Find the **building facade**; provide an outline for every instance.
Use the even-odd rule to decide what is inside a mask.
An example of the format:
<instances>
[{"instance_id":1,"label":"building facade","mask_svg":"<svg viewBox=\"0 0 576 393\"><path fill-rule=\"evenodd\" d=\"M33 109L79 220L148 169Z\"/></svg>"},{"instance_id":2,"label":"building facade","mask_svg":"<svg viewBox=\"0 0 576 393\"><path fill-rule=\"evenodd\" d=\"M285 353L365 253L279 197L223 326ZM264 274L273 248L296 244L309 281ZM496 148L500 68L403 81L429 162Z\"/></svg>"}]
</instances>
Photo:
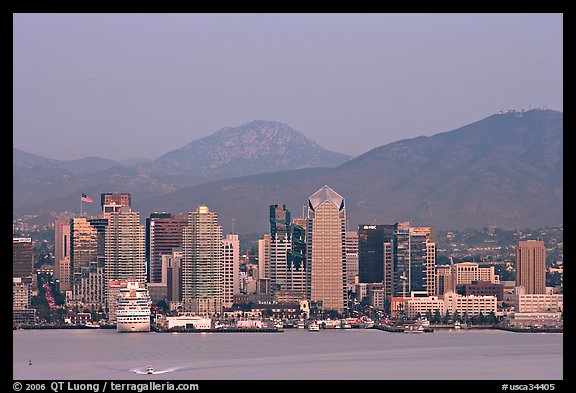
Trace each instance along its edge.
<instances>
[{"instance_id":1,"label":"building facade","mask_svg":"<svg viewBox=\"0 0 576 393\"><path fill-rule=\"evenodd\" d=\"M308 201L307 254L307 283L306 290L307 300L322 304L322 309L343 312L347 305L346 264L346 212L344 198L329 187L324 186L310 197Z\"/></svg>"},{"instance_id":2,"label":"building facade","mask_svg":"<svg viewBox=\"0 0 576 393\"><path fill-rule=\"evenodd\" d=\"M213 314L222 312L224 285L223 258L222 229L218 224L218 213L209 211L207 205L200 205L195 212L190 212L188 216L188 225L184 227L183 236L182 282L182 301L184 310L199 315L209 316Z\"/></svg>"},{"instance_id":3,"label":"building facade","mask_svg":"<svg viewBox=\"0 0 576 393\"><path fill-rule=\"evenodd\" d=\"M546 294L546 249L543 241L534 240L518 241L516 260L516 286L523 286L528 294Z\"/></svg>"}]
</instances>

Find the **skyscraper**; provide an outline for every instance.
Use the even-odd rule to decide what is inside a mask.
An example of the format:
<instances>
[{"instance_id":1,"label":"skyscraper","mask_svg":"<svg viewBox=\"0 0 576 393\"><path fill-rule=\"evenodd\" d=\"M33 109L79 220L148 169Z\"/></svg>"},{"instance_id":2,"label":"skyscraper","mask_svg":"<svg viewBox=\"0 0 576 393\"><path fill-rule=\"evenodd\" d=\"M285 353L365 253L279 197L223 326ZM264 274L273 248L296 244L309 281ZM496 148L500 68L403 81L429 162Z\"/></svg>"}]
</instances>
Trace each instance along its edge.
<instances>
[{"instance_id":1,"label":"skyscraper","mask_svg":"<svg viewBox=\"0 0 576 393\"><path fill-rule=\"evenodd\" d=\"M77 217L70 220L70 260L71 282L71 287L73 294L73 299L77 301L81 301L82 297L80 292L83 287L82 283L82 277L86 278L91 266L98 263L98 236L97 229L92 226L85 217Z\"/></svg>"},{"instance_id":2,"label":"skyscraper","mask_svg":"<svg viewBox=\"0 0 576 393\"><path fill-rule=\"evenodd\" d=\"M231 308L233 304L233 295L240 293L240 279L239 275L240 271L240 254L239 239L237 234L228 234L222 242L223 244L223 278L224 282L223 289L223 307L227 308Z\"/></svg>"},{"instance_id":3,"label":"skyscraper","mask_svg":"<svg viewBox=\"0 0 576 393\"><path fill-rule=\"evenodd\" d=\"M290 211L286 209L285 205L276 205L270 205L270 216L269 214L270 230L270 284L273 291L286 290L288 285L287 278L288 274L289 264L288 256L291 249L291 237L290 228L291 224L290 215Z\"/></svg>"},{"instance_id":4,"label":"skyscraper","mask_svg":"<svg viewBox=\"0 0 576 393\"><path fill-rule=\"evenodd\" d=\"M390 272L391 265L386 267L385 243L393 243L394 236L396 229L396 225L359 225L358 230L358 274L360 283L381 283L385 281L386 268ZM390 251L389 246L386 250L389 255ZM391 263L391 258L388 258L388 262Z\"/></svg>"},{"instance_id":5,"label":"skyscraper","mask_svg":"<svg viewBox=\"0 0 576 393\"><path fill-rule=\"evenodd\" d=\"M342 313L346 307L347 299L345 261L346 253L346 214L344 198L328 186L324 186L311 196L308 201L307 255L307 300L321 303L324 310L335 310Z\"/></svg>"},{"instance_id":6,"label":"skyscraper","mask_svg":"<svg viewBox=\"0 0 576 393\"><path fill-rule=\"evenodd\" d=\"M430 227L410 227L408 222L397 223L394 242L393 296L409 296L411 291L426 291L430 297L435 294L435 267L436 250L433 233Z\"/></svg>"},{"instance_id":7,"label":"skyscraper","mask_svg":"<svg viewBox=\"0 0 576 393\"><path fill-rule=\"evenodd\" d=\"M118 212L110 213L105 238L105 254L106 258L105 275L107 284L110 280L124 281L129 280L137 281L145 286L146 281L145 237L145 231L144 226L140 224L140 213L131 211L130 207L124 206Z\"/></svg>"},{"instance_id":8,"label":"skyscraper","mask_svg":"<svg viewBox=\"0 0 576 393\"><path fill-rule=\"evenodd\" d=\"M59 282L59 290L63 292L67 291L71 289L70 282L71 273L70 272L70 219L59 219L54 222L54 237L55 241L54 250L54 279Z\"/></svg>"},{"instance_id":9,"label":"skyscraper","mask_svg":"<svg viewBox=\"0 0 576 393\"><path fill-rule=\"evenodd\" d=\"M546 294L546 249L543 241L535 240L518 241L516 261L516 286L524 286L526 294Z\"/></svg>"},{"instance_id":10,"label":"skyscraper","mask_svg":"<svg viewBox=\"0 0 576 393\"><path fill-rule=\"evenodd\" d=\"M131 193L116 193L108 192L101 194L101 205L103 213L103 218L109 218L110 214L115 212L119 212L122 207L127 207L131 208Z\"/></svg>"},{"instance_id":11,"label":"skyscraper","mask_svg":"<svg viewBox=\"0 0 576 393\"><path fill-rule=\"evenodd\" d=\"M162 280L162 255L172 254L173 249L182 249L183 233L183 229L187 222L186 216L173 216L169 213L151 213L149 217L146 221L146 249L148 281L152 283L160 283Z\"/></svg>"},{"instance_id":12,"label":"skyscraper","mask_svg":"<svg viewBox=\"0 0 576 393\"><path fill-rule=\"evenodd\" d=\"M222 311L224 286L223 263L222 227L218 225L218 216L216 212L210 212L207 205L200 205L195 212L190 212L188 216L188 224L183 230L182 287L182 298L184 310L198 314L208 316Z\"/></svg>"},{"instance_id":13,"label":"skyscraper","mask_svg":"<svg viewBox=\"0 0 576 393\"><path fill-rule=\"evenodd\" d=\"M13 238L13 278L21 278L23 282L31 283L32 281L33 268L34 264L33 245L31 238Z\"/></svg>"},{"instance_id":14,"label":"skyscraper","mask_svg":"<svg viewBox=\"0 0 576 393\"><path fill-rule=\"evenodd\" d=\"M291 222L291 214L285 205L270 205L270 233L269 258L270 286L274 292L282 291L285 296L288 293L297 298L305 296L306 275L305 266L305 232L303 227L297 224Z\"/></svg>"}]
</instances>

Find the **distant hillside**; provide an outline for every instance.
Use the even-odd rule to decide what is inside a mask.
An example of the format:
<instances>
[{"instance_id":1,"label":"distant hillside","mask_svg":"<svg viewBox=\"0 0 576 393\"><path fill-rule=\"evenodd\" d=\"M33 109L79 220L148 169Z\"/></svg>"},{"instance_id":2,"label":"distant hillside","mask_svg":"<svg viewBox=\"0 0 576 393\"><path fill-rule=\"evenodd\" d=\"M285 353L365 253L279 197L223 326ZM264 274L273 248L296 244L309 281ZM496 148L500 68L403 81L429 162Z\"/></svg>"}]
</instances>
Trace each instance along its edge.
<instances>
[{"instance_id":1,"label":"distant hillside","mask_svg":"<svg viewBox=\"0 0 576 393\"><path fill-rule=\"evenodd\" d=\"M170 194L141 199L136 208L145 213L156 210L179 212L193 211L199 203L207 203L211 210L218 211L225 229L234 219L236 230L242 232L265 232L268 224L268 205L274 203L286 204L295 217L299 216L310 195L326 183L346 199L350 228L363 223L393 223L399 221L410 221L415 225L431 225L441 229L456 229L494 225L506 228L544 227L563 223L563 113L549 110L532 110L525 112L512 112L494 115L455 130L434 135L398 141L372 150L335 168L315 168L286 171L225 180L179 189Z\"/></svg>"},{"instance_id":2,"label":"distant hillside","mask_svg":"<svg viewBox=\"0 0 576 393\"><path fill-rule=\"evenodd\" d=\"M159 194L165 194L186 186L200 184L215 180L296 168L323 166L335 166L347 161L349 156L328 151L285 124L268 121L255 121L238 127L224 128L207 137L196 140L181 148L167 153L153 161L142 159L129 159L118 162L94 157L70 161L48 159L13 148L13 184L14 214L40 213L79 210L78 197L81 193L91 193L96 196L103 192L129 192L134 194L134 200L139 200ZM87 213L97 213L96 203L85 207Z\"/></svg>"},{"instance_id":3,"label":"distant hillside","mask_svg":"<svg viewBox=\"0 0 576 393\"><path fill-rule=\"evenodd\" d=\"M152 174L169 176L190 183L203 183L215 180L292 169L315 167L334 167L347 161L350 157L342 154L329 151L283 123L257 120L238 127L229 127L221 129L209 136L196 140L181 148L165 154L154 161L150 168Z\"/></svg>"}]
</instances>

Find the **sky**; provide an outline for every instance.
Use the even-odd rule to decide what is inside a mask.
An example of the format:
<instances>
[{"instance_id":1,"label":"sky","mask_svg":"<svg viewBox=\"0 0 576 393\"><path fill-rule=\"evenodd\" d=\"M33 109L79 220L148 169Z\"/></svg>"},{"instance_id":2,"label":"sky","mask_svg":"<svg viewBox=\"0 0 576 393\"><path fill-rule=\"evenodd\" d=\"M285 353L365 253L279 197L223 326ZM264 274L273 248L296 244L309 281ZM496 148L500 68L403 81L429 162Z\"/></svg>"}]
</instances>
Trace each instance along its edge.
<instances>
[{"instance_id":1,"label":"sky","mask_svg":"<svg viewBox=\"0 0 576 393\"><path fill-rule=\"evenodd\" d=\"M138 157L154 159L225 127L235 127L257 119L283 122L327 149L354 156L394 141L453 130L504 110L544 108L563 111L563 15L559 13L378 14L346 13L209 14L179 13L80 13L49 14L19 13L13 14L13 147L45 157L62 160L96 157L121 160Z\"/></svg>"}]
</instances>

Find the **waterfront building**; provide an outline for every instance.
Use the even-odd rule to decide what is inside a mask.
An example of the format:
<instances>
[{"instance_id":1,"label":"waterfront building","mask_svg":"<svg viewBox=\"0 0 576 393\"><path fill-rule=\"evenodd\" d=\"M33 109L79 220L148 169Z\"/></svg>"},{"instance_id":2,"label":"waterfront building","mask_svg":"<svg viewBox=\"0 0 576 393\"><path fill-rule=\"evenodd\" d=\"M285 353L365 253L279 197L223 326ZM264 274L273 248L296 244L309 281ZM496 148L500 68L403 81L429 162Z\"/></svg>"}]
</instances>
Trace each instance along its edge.
<instances>
[{"instance_id":1,"label":"waterfront building","mask_svg":"<svg viewBox=\"0 0 576 393\"><path fill-rule=\"evenodd\" d=\"M514 308L515 312L522 313L554 312L563 312L563 294L529 294L524 287L520 286L515 289Z\"/></svg>"},{"instance_id":2,"label":"waterfront building","mask_svg":"<svg viewBox=\"0 0 576 393\"><path fill-rule=\"evenodd\" d=\"M347 305L346 264L346 212L344 198L328 186L324 186L312 195L308 200L307 245L307 281L306 290L307 300L322 304L322 309L327 310L331 309L342 313Z\"/></svg>"},{"instance_id":3,"label":"waterfront building","mask_svg":"<svg viewBox=\"0 0 576 393\"><path fill-rule=\"evenodd\" d=\"M411 297L405 300L404 308L406 316L413 318L417 317L419 315L424 316L429 312L433 314L438 310L440 315L444 315L445 311L445 300L436 296L427 296L425 297Z\"/></svg>"},{"instance_id":4,"label":"waterfront building","mask_svg":"<svg viewBox=\"0 0 576 393\"><path fill-rule=\"evenodd\" d=\"M140 224L140 213L134 212L127 206L123 206L119 211L110 214L108 221L108 226L105 236L105 278L107 283L111 280L128 281L136 281L142 284L146 283L145 233L144 226Z\"/></svg>"},{"instance_id":5,"label":"waterfront building","mask_svg":"<svg viewBox=\"0 0 576 393\"><path fill-rule=\"evenodd\" d=\"M214 328L212 319L199 316L184 315L180 316L172 316L166 317L166 325L168 329L170 329L178 327L186 329L211 330L210 329Z\"/></svg>"},{"instance_id":6,"label":"waterfront building","mask_svg":"<svg viewBox=\"0 0 576 393\"><path fill-rule=\"evenodd\" d=\"M222 311L224 285L223 268L222 228L218 224L218 213L210 211L207 205L199 205L196 211L188 213L188 225L184 227L183 238L182 279L182 300L185 311L195 313L202 316L209 316Z\"/></svg>"},{"instance_id":7,"label":"waterfront building","mask_svg":"<svg viewBox=\"0 0 576 393\"><path fill-rule=\"evenodd\" d=\"M492 312L496 315L497 309L497 298L494 296L474 296L476 295L465 296L452 292L446 292L444 296L445 309L451 314L458 312L461 316L465 314L469 316L475 316L481 313L485 316Z\"/></svg>"},{"instance_id":8,"label":"waterfront building","mask_svg":"<svg viewBox=\"0 0 576 393\"><path fill-rule=\"evenodd\" d=\"M71 290L71 284L70 280L71 276L70 267L70 219L59 219L54 221L54 281L58 283L59 290L63 292Z\"/></svg>"},{"instance_id":9,"label":"waterfront building","mask_svg":"<svg viewBox=\"0 0 576 393\"><path fill-rule=\"evenodd\" d=\"M169 213L152 213L146 220L146 245L147 275L148 282L153 283L158 283L162 282L162 255L171 254L174 249L182 249L183 233L183 229L187 222L187 218L181 215L173 216Z\"/></svg>"},{"instance_id":10,"label":"waterfront building","mask_svg":"<svg viewBox=\"0 0 576 393\"><path fill-rule=\"evenodd\" d=\"M240 271L239 261L240 257L240 250L238 234L228 234L225 239L222 240L223 250L223 307L227 308L231 308L233 304L233 294L240 294L240 279L239 275Z\"/></svg>"},{"instance_id":11,"label":"waterfront building","mask_svg":"<svg viewBox=\"0 0 576 393\"><path fill-rule=\"evenodd\" d=\"M543 241L535 240L518 241L516 257L516 286L523 286L528 294L542 294L546 293L546 249Z\"/></svg>"},{"instance_id":12,"label":"waterfront building","mask_svg":"<svg viewBox=\"0 0 576 393\"><path fill-rule=\"evenodd\" d=\"M13 238L13 278L21 278L23 282L27 282L31 283L33 280L33 268L34 264L33 243L31 238Z\"/></svg>"}]
</instances>

